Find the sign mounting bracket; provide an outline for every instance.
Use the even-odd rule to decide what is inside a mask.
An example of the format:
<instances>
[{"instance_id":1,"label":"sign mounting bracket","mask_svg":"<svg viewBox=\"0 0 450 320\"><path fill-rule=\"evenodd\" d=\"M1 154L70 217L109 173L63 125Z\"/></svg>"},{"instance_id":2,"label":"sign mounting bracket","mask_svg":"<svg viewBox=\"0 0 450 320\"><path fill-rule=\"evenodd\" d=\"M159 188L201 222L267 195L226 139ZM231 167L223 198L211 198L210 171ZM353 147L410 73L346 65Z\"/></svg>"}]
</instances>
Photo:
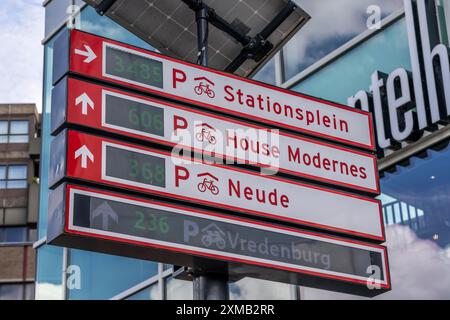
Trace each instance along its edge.
<instances>
[{"instance_id":1,"label":"sign mounting bracket","mask_svg":"<svg viewBox=\"0 0 450 320\"><path fill-rule=\"evenodd\" d=\"M286 5L264 29L254 37L247 36L238 30L232 25L219 16L215 11L215 10L204 4L202 0L183 0L189 7L191 9L196 12L197 25L200 26L199 19L205 19L216 27L229 35L242 44L243 48L240 53L227 67L225 71L232 73L236 71L247 59L252 59L256 61L259 61L265 57L273 48L273 44L267 40L268 38L297 7L293 1L289 1ZM203 39L203 27L198 29L198 40Z\"/></svg>"},{"instance_id":2,"label":"sign mounting bracket","mask_svg":"<svg viewBox=\"0 0 450 320\"><path fill-rule=\"evenodd\" d=\"M117 0L103 0L97 5L95 9L98 14L102 16L114 5Z\"/></svg>"}]
</instances>

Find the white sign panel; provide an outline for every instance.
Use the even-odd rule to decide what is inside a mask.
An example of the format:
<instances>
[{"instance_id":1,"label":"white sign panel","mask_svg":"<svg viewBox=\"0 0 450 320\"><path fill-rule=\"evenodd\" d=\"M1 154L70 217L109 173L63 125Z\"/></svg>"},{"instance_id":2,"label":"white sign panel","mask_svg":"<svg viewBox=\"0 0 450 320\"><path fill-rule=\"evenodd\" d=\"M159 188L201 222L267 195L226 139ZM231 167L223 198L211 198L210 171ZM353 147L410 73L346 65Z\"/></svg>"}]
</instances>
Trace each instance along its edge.
<instances>
[{"instance_id":1,"label":"white sign panel","mask_svg":"<svg viewBox=\"0 0 450 320\"><path fill-rule=\"evenodd\" d=\"M229 166L195 162L164 152L85 134L69 130L67 146L67 167L66 176L70 177L137 191L156 194L199 204L223 208L231 211L283 220L306 226L334 231L377 240L384 240L380 200L373 199L271 176L263 176L258 173ZM77 157L74 156L80 150L86 151Z\"/></svg>"},{"instance_id":2,"label":"white sign panel","mask_svg":"<svg viewBox=\"0 0 450 320\"><path fill-rule=\"evenodd\" d=\"M168 156L164 156L166 167L166 183L164 188L141 182L132 181L108 172L106 161L109 155L109 150L125 150L140 154L161 158L161 154L107 142L102 143L103 150L102 179L124 185L131 185L143 189L151 189L178 196L191 201L262 216L270 217L331 230L341 231L360 236L368 236L378 240L383 238L383 231L381 213L381 206L379 201L289 181L278 178L262 176L259 174L219 165L203 165Z\"/></svg>"}]
</instances>

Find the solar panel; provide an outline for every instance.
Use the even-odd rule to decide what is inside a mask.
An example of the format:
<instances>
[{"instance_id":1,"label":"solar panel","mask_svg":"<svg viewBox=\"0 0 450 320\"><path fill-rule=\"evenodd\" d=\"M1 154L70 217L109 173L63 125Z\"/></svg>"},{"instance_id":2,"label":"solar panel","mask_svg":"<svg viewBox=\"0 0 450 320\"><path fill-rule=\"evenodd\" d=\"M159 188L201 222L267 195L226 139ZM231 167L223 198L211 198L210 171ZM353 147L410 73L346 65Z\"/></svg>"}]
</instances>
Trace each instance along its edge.
<instances>
[{"instance_id":1,"label":"solar panel","mask_svg":"<svg viewBox=\"0 0 450 320\"><path fill-rule=\"evenodd\" d=\"M195 63L197 62L197 30L194 12L181 0L117 0L111 8L105 14L119 24L144 40L163 53L176 58ZM203 0L204 4L215 10L218 15L242 33L248 36L253 37L263 30L270 22L287 4L289 0ZM298 6L267 39L274 45L272 49L261 61L247 60L237 69L235 73L242 76L251 76L287 42L309 19L309 15ZM208 66L216 69L223 70L238 56L242 49L242 44L223 31L210 24L209 29L208 43L209 53ZM84 0L95 8L102 0Z\"/></svg>"}]
</instances>

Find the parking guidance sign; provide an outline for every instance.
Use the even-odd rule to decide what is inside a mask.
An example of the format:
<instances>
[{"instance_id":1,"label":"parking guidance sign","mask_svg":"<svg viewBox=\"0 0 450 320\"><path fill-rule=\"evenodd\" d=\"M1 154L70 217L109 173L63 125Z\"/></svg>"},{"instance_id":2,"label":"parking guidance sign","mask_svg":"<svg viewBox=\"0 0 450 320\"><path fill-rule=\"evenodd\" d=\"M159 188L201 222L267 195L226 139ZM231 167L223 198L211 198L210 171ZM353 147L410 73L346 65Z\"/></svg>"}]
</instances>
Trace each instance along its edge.
<instances>
[{"instance_id":1,"label":"parking guidance sign","mask_svg":"<svg viewBox=\"0 0 450 320\"><path fill-rule=\"evenodd\" d=\"M192 263L191 256L201 256L239 264L247 264L271 268L261 272L269 272L273 269L302 274L301 279L306 277L317 278L351 284L363 291L365 295L374 295L390 288L390 283L386 247L369 244L282 227L185 207L154 201L73 185L63 185L54 190L50 200L50 243L60 242L84 249L90 249L88 242L78 241L80 236L100 240L95 244L105 252L115 252L120 249L119 244L129 244L135 248L144 247L162 260L173 264L182 263L187 266ZM125 250L129 255L142 258L137 251ZM377 286L379 290L369 290L367 285ZM376 276L372 275L372 270L377 270Z\"/></svg>"},{"instance_id":2,"label":"parking guidance sign","mask_svg":"<svg viewBox=\"0 0 450 320\"><path fill-rule=\"evenodd\" d=\"M162 151L69 130L61 133L52 142L50 184L54 185L65 178L78 179L125 189L155 194L242 213L282 220L305 226L337 232L377 241L384 241L384 231L381 212L381 204L379 200L271 176L265 176L255 172L218 164L207 164Z\"/></svg>"},{"instance_id":3,"label":"parking guidance sign","mask_svg":"<svg viewBox=\"0 0 450 320\"><path fill-rule=\"evenodd\" d=\"M158 100L109 87L75 79L69 78L56 86L53 92L52 111L52 131L59 130L66 125L82 126L115 133L121 137L125 136L141 140L195 151L199 154L217 157L232 163L236 162L250 164L295 176L340 186L373 194L379 194L378 176L376 156L324 142L290 134L211 113Z\"/></svg>"},{"instance_id":4,"label":"parking guidance sign","mask_svg":"<svg viewBox=\"0 0 450 320\"><path fill-rule=\"evenodd\" d=\"M156 94L213 110L250 119L275 126L292 130L371 150L375 149L372 123L370 113L340 105L244 78L180 61L145 50L93 35L74 30L70 34L70 39L60 38L55 50L65 52L67 61L58 62L59 67L54 70L53 80L55 84L65 73L70 72L123 85L149 93Z\"/></svg>"}]
</instances>

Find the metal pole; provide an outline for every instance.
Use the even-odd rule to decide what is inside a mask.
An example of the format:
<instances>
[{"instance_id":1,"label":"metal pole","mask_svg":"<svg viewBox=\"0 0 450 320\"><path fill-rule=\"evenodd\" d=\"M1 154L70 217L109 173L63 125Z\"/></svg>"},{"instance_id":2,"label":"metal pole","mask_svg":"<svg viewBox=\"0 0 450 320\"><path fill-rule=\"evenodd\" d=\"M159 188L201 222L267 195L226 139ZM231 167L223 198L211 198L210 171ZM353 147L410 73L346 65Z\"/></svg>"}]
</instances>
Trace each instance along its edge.
<instances>
[{"instance_id":1,"label":"metal pole","mask_svg":"<svg viewBox=\"0 0 450 320\"><path fill-rule=\"evenodd\" d=\"M201 258L196 258L194 261L194 266L192 274L193 280L193 296L194 300L229 300L228 274L228 268L225 262L218 261Z\"/></svg>"},{"instance_id":2,"label":"metal pole","mask_svg":"<svg viewBox=\"0 0 450 320\"><path fill-rule=\"evenodd\" d=\"M197 62L199 65L206 66L208 65L208 22L207 9L200 0L199 7L195 13L196 17L197 29L198 51L198 58Z\"/></svg>"},{"instance_id":3,"label":"metal pole","mask_svg":"<svg viewBox=\"0 0 450 320\"><path fill-rule=\"evenodd\" d=\"M210 260L197 258L193 270L193 296L194 300L229 300L228 275L226 263L214 262ZM197 26L198 50L198 64L204 66L208 66L208 16L207 7L203 5L202 1L198 1L195 13Z\"/></svg>"}]
</instances>

